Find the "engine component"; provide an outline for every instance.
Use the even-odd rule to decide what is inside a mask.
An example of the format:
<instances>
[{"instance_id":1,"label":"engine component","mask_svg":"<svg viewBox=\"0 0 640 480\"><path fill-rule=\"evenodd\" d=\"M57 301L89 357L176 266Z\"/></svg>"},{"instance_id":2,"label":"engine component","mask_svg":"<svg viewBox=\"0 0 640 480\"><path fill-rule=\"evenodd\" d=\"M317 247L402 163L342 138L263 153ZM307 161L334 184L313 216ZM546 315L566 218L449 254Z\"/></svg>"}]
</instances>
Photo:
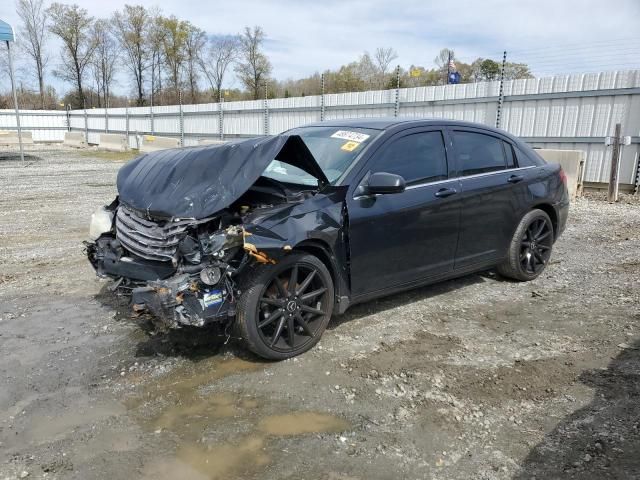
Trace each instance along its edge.
<instances>
[{"instance_id":1,"label":"engine component","mask_svg":"<svg viewBox=\"0 0 640 480\"><path fill-rule=\"evenodd\" d=\"M216 285L220 280L222 275L221 268L214 266L208 266L201 270L200 274L200 278L203 283L207 285Z\"/></svg>"}]
</instances>

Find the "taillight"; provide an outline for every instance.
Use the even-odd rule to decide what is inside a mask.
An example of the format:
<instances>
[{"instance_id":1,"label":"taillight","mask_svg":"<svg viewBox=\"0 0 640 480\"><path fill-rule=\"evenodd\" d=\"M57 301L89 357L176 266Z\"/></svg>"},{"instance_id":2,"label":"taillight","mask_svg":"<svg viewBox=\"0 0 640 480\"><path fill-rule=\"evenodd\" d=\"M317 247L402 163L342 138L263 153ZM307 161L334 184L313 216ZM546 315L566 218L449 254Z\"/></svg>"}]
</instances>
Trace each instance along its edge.
<instances>
[{"instance_id":1,"label":"taillight","mask_svg":"<svg viewBox=\"0 0 640 480\"><path fill-rule=\"evenodd\" d=\"M562 182L563 183L566 185L567 183L567 177L565 173L562 168L560 168L559 175Z\"/></svg>"}]
</instances>

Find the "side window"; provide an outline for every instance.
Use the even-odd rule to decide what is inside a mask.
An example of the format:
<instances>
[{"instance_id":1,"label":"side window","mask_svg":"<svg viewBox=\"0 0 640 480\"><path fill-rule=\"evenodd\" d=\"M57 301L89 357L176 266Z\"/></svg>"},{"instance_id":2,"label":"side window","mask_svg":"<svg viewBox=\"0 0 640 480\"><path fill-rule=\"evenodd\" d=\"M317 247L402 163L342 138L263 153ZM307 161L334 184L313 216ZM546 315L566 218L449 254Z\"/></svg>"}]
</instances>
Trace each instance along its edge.
<instances>
[{"instance_id":1,"label":"side window","mask_svg":"<svg viewBox=\"0 0 640 480\"><path fill-rule=\"evenodd\" d=\"M518 165L519 167L538 166L542 165L545 163L535 156L535 152L530 153L532 154L527 154L521 150L517 147L515 147L514 150L516 154Z\"/></svg>"},{"instance_id":2,"label":"side window","mask_svg":"<svg viewBox=\"0 0 640 480\"><path fill-rule=\"evenodd\" d=\"M505 153L502 144L502 140L492 136L480 133L461 131L454 131L454 139L456 150L458 157L458 163L462 176L467 176L501 170L505 169L506 162Z\"/></svg>"},{"instance_id":3,"label":"side window","mask_svg":"<svg viewBox=\"0 0 640 480\"><path fill-rule=\"evenodd\" d=\"M515 168L516 166L515 156L513 148L510 143L506 142L503 141L503 146L505 151L506 157L506 162L507 168Z\"/></svg>"},{"instance_id":4,"label":"side window","mask_svg":"<svg viewBox=\"0 0 640 480\"><path fill-rule=\"evenodd\" d=\"M408 184L412 183L442 180L448 177L446 154L442 133L438 131L431 131L412 134L396 139L381 152L375 159L371 168L373 172L386 172L401 175Z\"/></svg>"}]
</instances>

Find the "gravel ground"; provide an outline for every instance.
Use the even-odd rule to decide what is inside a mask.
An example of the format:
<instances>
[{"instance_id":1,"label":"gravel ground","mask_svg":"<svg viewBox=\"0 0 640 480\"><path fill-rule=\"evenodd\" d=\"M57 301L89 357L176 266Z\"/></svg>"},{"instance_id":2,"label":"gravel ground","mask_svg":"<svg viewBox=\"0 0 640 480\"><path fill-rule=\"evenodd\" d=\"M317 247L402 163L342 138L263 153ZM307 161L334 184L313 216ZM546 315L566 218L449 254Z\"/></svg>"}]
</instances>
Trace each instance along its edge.
<instances>
[{"instance_id":1,"label":"gravel ground","mask_svg":"<svg viewBox=\"0 0 640 480\"><path fill-rule=\"evenodd\" d=\"M23 165L12 151L0 152L0 478L155 479L385 479L389 478L463 479L640 478L640 202L632 196L615 205L591 197L572 204L569 227L556 245L548 270L533 283L513 283L486 272L362 304L333 320L318 347L299 358L279 363L265 363L248 354L215 329L154 333L147 320L131 318L126 308L112 299L83 256L82 245L91 212L114 197L115 174L126 157L35 146Z\"/></svg>"}]
</instances>

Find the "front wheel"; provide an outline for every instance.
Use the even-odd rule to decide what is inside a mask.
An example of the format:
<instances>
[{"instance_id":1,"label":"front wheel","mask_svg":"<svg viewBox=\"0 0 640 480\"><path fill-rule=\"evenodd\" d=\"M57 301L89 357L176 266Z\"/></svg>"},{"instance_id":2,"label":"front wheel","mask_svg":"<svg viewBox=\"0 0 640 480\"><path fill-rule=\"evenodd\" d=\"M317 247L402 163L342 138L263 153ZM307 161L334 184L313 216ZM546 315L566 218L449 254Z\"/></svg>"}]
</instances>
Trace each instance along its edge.
<instances>
[{"instance_id":1,"label":"front wheel","mask_svg":"<svg viewBox=\"0 0 640 480\"><path fill-rule=\"evenodd\" d=\"M248 348L255 353L267 359L280 360L293 357L309 350L318 342L330 319L334 303L334 288L331 276L325 265L314 255L292 253L275 265L258 265L247 273L242 294L238 303L236 322L237 331Z\"/></svg>"},{"instance_id":2,"label":"front wheel","mask_svg":"<svg viewBox=\"0 0 640 480\"><path fill-rule=\"evenodd\" d=\"M542 272L548 263L551 255L554 235L552 222L546 212L536 209L526 214L522 219L515 232L510 245L507 259L496 268L502 276L521 281L528 281L537 278Z\"/></svg>"}]
</instances>

